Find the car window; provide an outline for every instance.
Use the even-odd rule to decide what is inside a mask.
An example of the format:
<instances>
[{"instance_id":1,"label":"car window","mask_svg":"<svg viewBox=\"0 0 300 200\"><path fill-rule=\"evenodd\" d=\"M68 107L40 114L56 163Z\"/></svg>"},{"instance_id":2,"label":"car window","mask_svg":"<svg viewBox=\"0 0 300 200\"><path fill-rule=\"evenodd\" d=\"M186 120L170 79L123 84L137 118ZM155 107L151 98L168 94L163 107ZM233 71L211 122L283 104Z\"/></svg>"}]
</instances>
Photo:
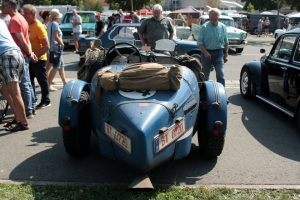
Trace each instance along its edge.
<instances>
[{"instance_id":1,"label":"car window","mask_svg":"<svg viewBox=\"0 0 300 200\"><path fill-rule=\"evenodd\" d=\"M234 21L231 19L219 19L219 21L225 25L227 27L234 27ZM206 19L205 22L209 21L209 19Z\"/></svg>"},{"instance_id":2,"label":"car window","mask_svg":"<svg viewBox=\"0 0 300 200\"><path fill-rule=\"evenodd\" d=\"M79 13L79 15L80 15L82 19L82 23L95 23L96 21L95 14L93 13ZM70 23L70 19L71 21L73 17L72 13L66 13L66 15L64 19L64 23Z\"/></svg>"},{"instance_id":3,"label":"car window","mask_svg":"<svg viewBox=\"0 0 300 200\"><path fill-rule=\"evenodd\" d=\"M271 54L272 57L284 60L284 61L288 61L289 60L291 56L292 50L296 37L297 36L292 35L288 35L286 36L282 36L280 40L277 44L274 50Z\"/></svg>"},{"instance_id":4,"label":"car window","mask_svg":"<svg viewBox=\"0 0 300 200\"><path fill-rule=\"evenodd\" d=\"M111 38L109 39L113 39L118 35L129 35L133 36L136 40L140 38L138 38L137 27L125 27L119 26L117 27L113 30L112 31L109 36Z\"/></svg>"},{"instance_id":5,"label":"car window","mask_svg":"<svg viewBox=\"0 0 300 200\"><path fill-rule=\"evenodd\" d=\"M297 45L295 50L294 61L299 62L300 62L300 39L298 39Z\"/></svg>"}]
</instances>

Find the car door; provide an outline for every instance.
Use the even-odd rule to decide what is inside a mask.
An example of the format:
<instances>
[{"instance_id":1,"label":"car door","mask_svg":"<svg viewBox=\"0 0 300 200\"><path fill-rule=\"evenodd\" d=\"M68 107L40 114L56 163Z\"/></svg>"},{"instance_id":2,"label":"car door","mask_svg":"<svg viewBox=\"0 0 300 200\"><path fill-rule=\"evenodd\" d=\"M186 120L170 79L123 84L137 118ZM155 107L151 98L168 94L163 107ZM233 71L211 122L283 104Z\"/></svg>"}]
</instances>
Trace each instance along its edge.
<instances>
[{"instance_id":1,"label":"car door","mask_svg":"<svg viewBox=\"0 0 300 200\"><path fill-rule=\"evenodd\" d=\"M293 86L293 82L296 74L298 73L298 69L291 64L291 60L293 59L293 49L296 39L296 35L292 34L288 34L281 36L273 48L268 59L266 63L268 78L270 93L270 97L282 106L291 111L295 109L298 94L295 91L295 87Z\"/></svg>"}]
</instances>

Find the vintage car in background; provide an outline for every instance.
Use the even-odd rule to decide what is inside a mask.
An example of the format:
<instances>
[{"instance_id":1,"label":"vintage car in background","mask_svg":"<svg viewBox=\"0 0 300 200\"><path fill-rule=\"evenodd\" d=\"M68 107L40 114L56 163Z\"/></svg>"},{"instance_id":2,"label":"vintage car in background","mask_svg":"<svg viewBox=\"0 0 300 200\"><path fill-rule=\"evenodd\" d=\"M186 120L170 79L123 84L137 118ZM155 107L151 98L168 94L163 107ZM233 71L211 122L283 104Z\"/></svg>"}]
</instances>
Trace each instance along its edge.
<instances>
[{"instance_id":1,"label":"vintage car in background","mask_svg":"<svg viewBox=\"0 0 300 200\"><path fill-rule=\"evenodd\" d=\"M291 117L297 119L298 128L300 128L300 86L300 29L294 29L283 34L277 39L270 53L262 57L260 61L251 61L246 63L242 68L240 74L240 90L242 97L247 98L255 97L260 99ZM265 49L261 49L261 53L265 53Z\"/></svg>"},{"instance_id":2,"label":"vintage car in background","mask_svg":"<svg viewBox=\"0 0 300 200\"><path fill-rule=\"evenodd\" d=\"M246 37L247 39L247 33L241 29L235 28L234 20L231 17L223 15L220 15L219 21L225 25L227 29L227 34L229 42L229 48L235 48L235 49L237 53L242 53L243 50L247 43ZM192 24L191 29L191 33L195 41L196 40L197 41L200 29L201 26L208 21L209 21L209 17L208 15L204 15L200 17L199 21L200 25L196 24Z\"/></svg>"},{"instance_id":3,"label":"vintage car in background","mask_svg":"<svg viewBox=\"0 0 300 200\"><path fill-rule=\"evenodd\" d=\"M95 26L96 20L95 16L96 12L94 11L77 11L78 15L80 15L82 19L82 34L90 35L91 36L95 36ZM69 22L71 21L73 17L72 12L67 12L63 17L62 22L61 20L60 28L63 34L63 40L64 44L69 45L74 45L73 28L72 24Z\"/></svg>"},{"instance_id":4,"label":"vintage car in background","mask_svg":"<svg viewBox=\"0 0 300 200\"><path fill-rule=\"evenodd\" d=\"M139 50L131 42L120 42L110 47L100 68L94 75L91 81L75 80L70 81L64 86L60 100L58 122L62 129L65 151L72 156L83 156L88 153L90 144L91 132L95 133L98 142L101 154L106 157L114 160L118 160L130 166L139 172L144 173L170 160L176 160L187 156L191 149L192 138L197 132L199 145L199 157L203 155L210 157L215 157L220 155L223 149L227 124L227 98L225 89L222 84L212 81L204 81L204 77L199 79L192 70L182 65L181 61L176 57L161 53ZM157 42L158 51L174 51L175 44L172 40L164 39ZM166 88L170 81L176 79L171 72L174 68L178 69L176 76L180 81L176 89ZM167 73L151 73L156 65ZM165 83L156 84L160 77L167 78ZM154 62L146 62L143 60L150 60L155 55ZM128 73L129 68L134 70ZM127 88L124 84L126 79ZM122 74L126 72L127 76Z\"/></svg>"},{"instance_id":5,"label":"vintage car in background","mask_svg":"<svg viewBox=\"0 0 300 200\"><path fill-rule=\"evenodd\" d=\"M274 35L275 39L276 39L282 34L288 31L292 30L296 28L300 28L300 26L299 22L294 22L290 23L287 29L276 29L276 32L275 30Z\"/></svg>"},{"instance_id":6,"label":"vintage car in background","mask_svg":"<svg viewBox=\"0 0 300 200\"><path fill-rule=\"evenodd\" d=\"M106 49L107 49L114 45L116 41L115 40L115 36L118 35L122 34L128 38L129 39L123 38L121 39L124 41L131 42L133 41L135 46L138 48L142 48L142 43L139 37L137 32L140 25L141 24L135 23L129 23L131 24L123 23L120 23L116 24L108 30L102 35L98 38L89 36L90 35L81 35L79 41L79 48L77 53L82 56L90 46L93 41L100 40L101 42L101 46ZM175 36L174 35L173 40L175 43L175 53L178 55L188 54L189 55L197 54L201 54L201 52L195 41L193 41L183 40Z\"/></svg>"}]
</instances>

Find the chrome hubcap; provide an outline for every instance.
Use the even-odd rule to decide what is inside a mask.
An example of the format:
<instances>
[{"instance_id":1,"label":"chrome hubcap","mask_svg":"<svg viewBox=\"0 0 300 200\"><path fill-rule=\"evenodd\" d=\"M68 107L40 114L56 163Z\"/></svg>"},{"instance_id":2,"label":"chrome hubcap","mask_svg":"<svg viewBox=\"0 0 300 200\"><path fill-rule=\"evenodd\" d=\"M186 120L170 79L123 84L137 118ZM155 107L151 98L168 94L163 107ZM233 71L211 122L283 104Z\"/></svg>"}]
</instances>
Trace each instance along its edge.
<instances>
[{"instance_id":1,"label":"chrome hubcap","mask_svg":"<svg viewBox=\"0 0 300 200\"><path fill-rule=\"evenodd\" d=\"M241 87L243 95L244 93L245 95L248 90L248 85L249 87L248 82L248 73L246 72L244 72L242 76L241 83Z\"/></svg>"}]
</instances>

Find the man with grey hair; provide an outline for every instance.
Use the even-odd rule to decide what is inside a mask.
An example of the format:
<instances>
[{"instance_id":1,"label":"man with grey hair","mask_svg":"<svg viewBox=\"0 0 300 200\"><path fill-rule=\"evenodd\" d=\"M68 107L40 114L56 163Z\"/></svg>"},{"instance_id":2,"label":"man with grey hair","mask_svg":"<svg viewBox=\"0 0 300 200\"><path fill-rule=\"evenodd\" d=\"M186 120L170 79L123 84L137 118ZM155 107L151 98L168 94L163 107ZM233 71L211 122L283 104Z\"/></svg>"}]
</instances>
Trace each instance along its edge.
<instances>
[{"instance_id":1,"label":"man with grey hair","mask_svg":"<svg viewBox=\"0 0 300 200\"><path fill-rule=\"evenodd\" d=\"M50 48L46 28L36 17L36 10L35 5L27 4L23 6L24 19L28 22L29 27L30 37L29 38L32 46L32 50L38 59L37 63L31 60L30 61L29 68L30 74L30 78L33 88L36 99L37 100L35 89L35 85L34 78L36 78L41 88L42 97L41 98L41 102L35 107L38 109L45 108L51 106L51 102L49 96L49 87L48 80L46 74L46 63L47 57L46 53Z\"/></svg>"},{"instance_id":2,"label":"man with grey hair","mask_svg":"<svg viewBox=\"0 0 300 200\"><path fill-rule=\"evenodd\" d=\"M73 10L72 13L73 13L73 17L71 21L70 21L73 26L73 30L74 42L75 49L74 53L76 53L78 50L79 46L78 42L79 38L79 36L82 32L82 19L80 15L78 15L77 10Z\"/></svg>"},{"instance_id":3,"label":"man with grey hair","mask_svg":"<svg viewBox=\"0 0 300 200\"><path fill-rule=\"evenodd\" d=\"M208 12L209 17L209 21L202 25L200 29L199 36L197 42L197 44L201 51L201 64L202 64L206 80L209 80L210 71L212 66L214 66L216 71L216 75L217 81L225 86L224 71L224 64L228 59L228 44L227 31L226 26L222 23L218 21L220 14L220 10L216 8L211 8Z\"/></svg>"},{"instance_id":4,"label":"man with grey hair","mask_svg":"<svg viewBox=\"0 0 300 200\"><path fill-rule=\"evenodd\" d=\"M153 17L151 18L145 19L140 26L138 30L139 38L141 39L142 43L143 46L147 45L152 47L150 48L155 49L155 42L158 40L163 39L167 39L172 40L172 39L174 35L174 29L172 24L170 20L162 16L162 6L158 4L157 4L152 7L152 9Z\"/></svg>"}]
</instances>

